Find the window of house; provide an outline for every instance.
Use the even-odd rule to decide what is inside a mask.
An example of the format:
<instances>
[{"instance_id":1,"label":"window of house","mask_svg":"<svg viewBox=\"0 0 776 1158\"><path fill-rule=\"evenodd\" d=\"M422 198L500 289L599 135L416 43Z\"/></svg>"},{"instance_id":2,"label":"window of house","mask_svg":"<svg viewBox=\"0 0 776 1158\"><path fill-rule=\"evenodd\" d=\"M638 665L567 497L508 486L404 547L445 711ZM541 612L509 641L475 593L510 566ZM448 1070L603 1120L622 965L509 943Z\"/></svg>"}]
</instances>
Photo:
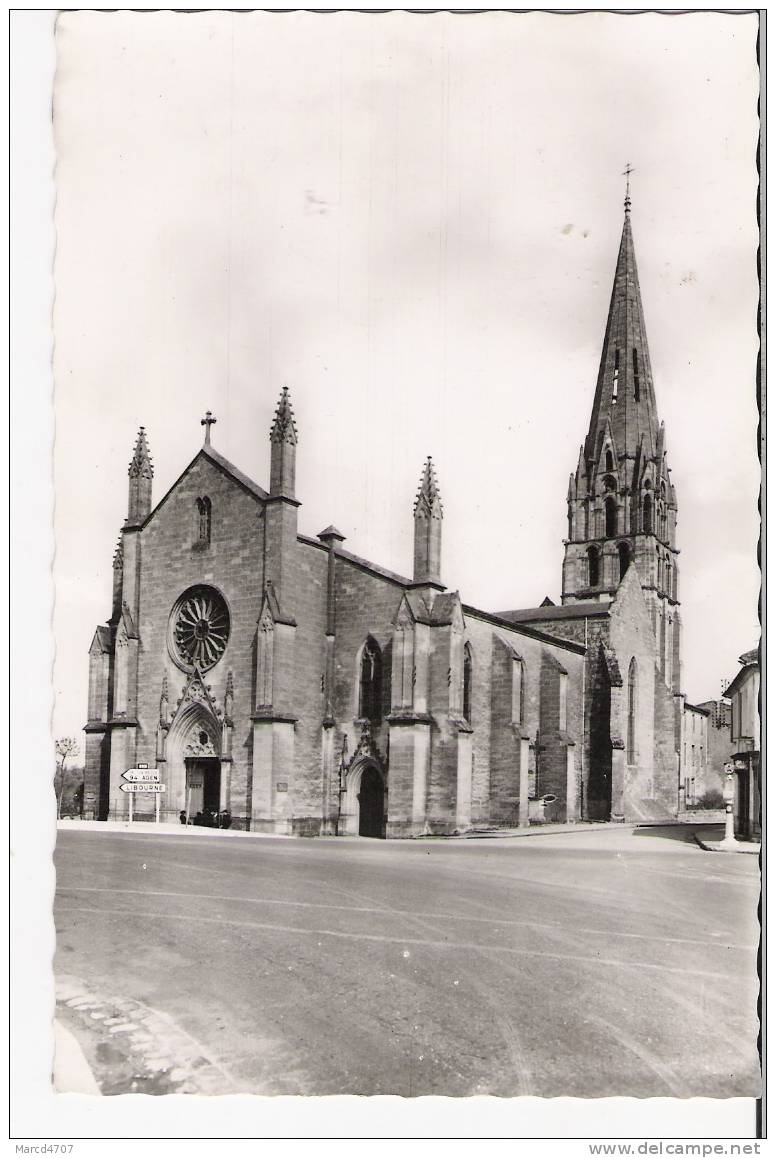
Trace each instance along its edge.
<instances>
[{"instance_id":1,"label":"window of house","mask_svg":"<svg viewBox=\"0 0 776 1158\"><path fill-rule=\"evenodd\" d=\"M375 721L382 718L382 656L378 645L375 640L370 637L365 644L362 653L360 668L359 695L359 705L358 714L359 718Z\"/></svg>"},{"instance_id":2,"label":"window of house","mask_svg":"<svg viewBox=\"0 0 776 1158\"><path fill-rule=\"evenodd\" d=\"M599 565L600 559L599 552L596 547L592 546L587 549L588 563L588 583L590 587L594 587L598 585L600 581L600 569Z\"/></svg>"},{"instance_id":3,"label":"window of house","mask_svg":"<svg viewBox=\"0 0 776 1158\"><path fill-rule=\"evenodd\" d=\"M636 725L637 703L637 664L634 656L630 663L628 673L627 704L627 727L626 758L628 764L636 764Z\"/></svg>"},{"instance_id":4,"label":"window of house","mask_svg":"<svg viewBox=\"0 0 776 1158\"><path fill-rule=\"evenodd\" d=\"M471 723L472 715L472 679L473 671L472 654L470 645L466 643L464 648L463 671L463 716L466 721Z\"/></svg>"},{"instance_id":5,"label":"window of house","mask_svg":"<svg viewBox=\"0 0 776 1158\"><path fill-rule=\"evenodd\" d=\"M198 531L197 540L199 544L209 544L211 536L211 500L207 496L196 499L198 522Z\"/></svg>"}]
</instances>

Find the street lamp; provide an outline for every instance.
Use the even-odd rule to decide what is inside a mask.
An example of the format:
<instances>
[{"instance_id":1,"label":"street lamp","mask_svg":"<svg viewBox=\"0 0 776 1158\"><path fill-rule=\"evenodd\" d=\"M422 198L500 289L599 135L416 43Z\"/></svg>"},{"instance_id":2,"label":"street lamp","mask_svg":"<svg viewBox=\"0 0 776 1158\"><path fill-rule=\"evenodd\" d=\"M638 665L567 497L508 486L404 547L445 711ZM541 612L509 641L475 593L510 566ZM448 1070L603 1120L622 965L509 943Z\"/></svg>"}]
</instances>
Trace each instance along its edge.
<instances>
[{"instance_id":1,"label":"street lamp","mask_svg":"<svg viewBox=\"0 0 776 1158\"><path fill-rule=\"evenodd\" d=\"M724 765L725 779L723 783L723 797L725 804L725 835L721 844L721 848L731 848L737 845L734 830L733 802L735 794L734 767L733 763L729 762Z\"/></svg>"}]
</instances>

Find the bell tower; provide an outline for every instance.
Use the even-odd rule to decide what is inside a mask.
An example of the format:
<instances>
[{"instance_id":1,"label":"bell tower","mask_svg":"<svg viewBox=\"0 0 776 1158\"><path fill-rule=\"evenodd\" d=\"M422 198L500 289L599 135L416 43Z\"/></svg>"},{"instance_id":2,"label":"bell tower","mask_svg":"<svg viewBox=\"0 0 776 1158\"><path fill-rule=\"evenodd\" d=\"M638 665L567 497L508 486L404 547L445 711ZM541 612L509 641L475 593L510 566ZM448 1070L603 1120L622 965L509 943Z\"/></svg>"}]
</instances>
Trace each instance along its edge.
<instances>
[{"instance_id":1,"label":"bell tower","mask_svg":"<svg viewBox=\"0 0 776 1158\"><path fill-rule=\"evenodd\" d=\"M567 493L568 525L563 567L562 603L611 600L630 565L635 566L648 605L657 639L660 668L667 687L678 692L680 680L679 662L678 553L676 546L677 500L667 461L665 429L658 417L631 223L631 200L627 190L623 225L590 422Z\"/></svg>"}]
</instances>

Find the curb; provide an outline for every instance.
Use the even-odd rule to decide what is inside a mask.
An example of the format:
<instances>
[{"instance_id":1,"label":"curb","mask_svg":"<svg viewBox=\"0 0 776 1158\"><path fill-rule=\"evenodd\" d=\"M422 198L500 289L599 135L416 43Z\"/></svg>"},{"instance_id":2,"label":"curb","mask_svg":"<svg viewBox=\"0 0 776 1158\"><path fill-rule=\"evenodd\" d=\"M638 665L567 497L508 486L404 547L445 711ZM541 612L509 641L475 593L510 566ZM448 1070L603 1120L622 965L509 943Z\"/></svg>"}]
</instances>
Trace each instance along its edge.
<instances>
[{"instance_id":1,"label":"curb","mask_svg":"<svg viewBox=\"0 0 776 1158\"><path fill-rule=\"evenodd\" d=\"M723 847L723 841L704 840L699 833L695 833L694 836L696 842L703 850L716 853L725 853L734 855L741 854L755 855L759 856L761 849L761 844L750 842L738 841L736 847Z\"/></svg>"},{"instance_id":2,"label":"curb","mask_svg":"<svg viewBox=\"0 0 776 1158\"><path fill-rule=\"evenodd\" d=\"M52 1081L55 1092L101 1096L101 1091L81 1047L72 1032L63 1025L56 1017L54 1023L55 1048Z\"/></svg>"},{"instance_id":3,"label":"curb","mask_svg":"<svg viewBox=\"0 0 776 1158\"><path fill-rule=\"evenodd\" d=\"M238 829L225 830L205 827L143 822L65 820L59 819L56 830L89 832L104 835L117 832L135 835L190 837L196 839L208 837L221 839L300 840L308 839L320 842L358 842L361 838L349 834L340 836L324 835L311 838L300 837L284 833L255 832ZM520 839L529 837L612 831L626 832L670 827L691 830L694 822L668 820L664 821L642 821L560 822L556 824L535 824L525 827L483 830L447 835L422 835L389 842L394 844L430 841L435 843L479 841L497 839ZM736 851L752 852L753 848L747 847Z\"/></svg>"},{"instance_id":4,"label":"curb","mask_svg":"<svg viewBox=\"0 0 776 1158\"><path fill-rule=\"evenodd\" d=\"M102 835L119 832L148 836L161 835L195 838L216 837L223 839L254 839L295 840L300 838L283 833L248 832L238 829L225 830L201 826L146 822L107 821L67 820L61 819L57 821L57 831L74 831L88 832Z\"/></svg>"}]
</instances>

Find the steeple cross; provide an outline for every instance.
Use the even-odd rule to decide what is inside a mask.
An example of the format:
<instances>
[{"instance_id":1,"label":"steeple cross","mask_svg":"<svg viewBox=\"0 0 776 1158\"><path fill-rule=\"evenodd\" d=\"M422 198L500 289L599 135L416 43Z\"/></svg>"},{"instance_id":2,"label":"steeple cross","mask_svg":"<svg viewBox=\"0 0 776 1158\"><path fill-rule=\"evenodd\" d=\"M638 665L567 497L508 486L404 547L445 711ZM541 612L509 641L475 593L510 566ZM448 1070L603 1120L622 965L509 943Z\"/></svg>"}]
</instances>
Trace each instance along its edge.
<instances>
[{"instance_id":1,"label":"steeple cross","mask_svg":"<svg viewBox=\"0 0 776 1158\"><path fill-rule=\"evenodd\" d=\"M626 176L625 212L630 212L630 196L629 192L630 182L630 174L635 170L628 161L622 175Z\"/></svg>"},{"instance_id":2,"label":"steeple cross","mask_svg":"<svg viewBox=\"0 0 776 1158\"><path fill-rule=\"evenodd\" d=\"M201 425L206 426L205 441L205 445L210 445L211 426L217 422L217 419L213 416L211 411L207 411L205 416L201 421Z\"/></svg>"}]
</instances>

